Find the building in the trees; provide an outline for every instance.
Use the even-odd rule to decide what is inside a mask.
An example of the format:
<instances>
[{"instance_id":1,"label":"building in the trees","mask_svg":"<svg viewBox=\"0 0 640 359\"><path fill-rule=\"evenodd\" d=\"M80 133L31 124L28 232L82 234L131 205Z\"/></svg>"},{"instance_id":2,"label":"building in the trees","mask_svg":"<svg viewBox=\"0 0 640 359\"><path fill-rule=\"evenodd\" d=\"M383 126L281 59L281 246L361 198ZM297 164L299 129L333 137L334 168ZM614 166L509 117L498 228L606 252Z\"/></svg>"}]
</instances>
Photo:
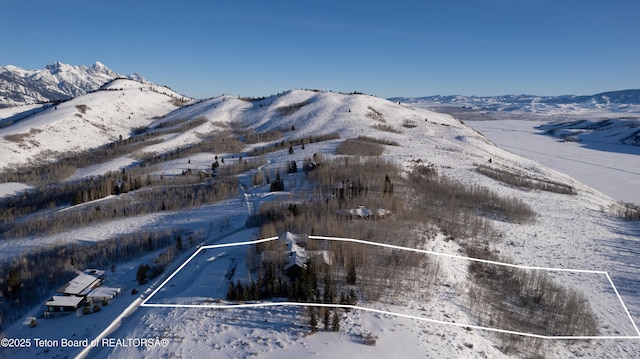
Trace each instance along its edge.
<instances>
[{"instance_id":1,"label":"building in the trees","mask_svg":"<svg viewBox=\"0 0 640 359\"><path fill-rule=\"evenodd\" d=\"M361 205L354 209L339 209L335 212L337 217L341 219L346 219L350 220L355 219L372 220L376 220L385 219L391 216L391 212L382 208L378 209L375 213L370 209Z\"/></svg>"},{"instance_id":2,"label":"building in the trees","mask_svg":"<svg viewBox=\"0 0 640 359\"><path fill-rule=\"evenodd\" d=\"M333 265L333 252L326 250L307 250L306 245L308 240L307 235L301 234L294 234L288 231L279 236L278 241L286 245L287 260L283 268L284 272L288 277L293 278L300 274L301 271L307 269L307 265L311 263L315 265L324 265L329 266Z\"/></svg>"}]
</instances>

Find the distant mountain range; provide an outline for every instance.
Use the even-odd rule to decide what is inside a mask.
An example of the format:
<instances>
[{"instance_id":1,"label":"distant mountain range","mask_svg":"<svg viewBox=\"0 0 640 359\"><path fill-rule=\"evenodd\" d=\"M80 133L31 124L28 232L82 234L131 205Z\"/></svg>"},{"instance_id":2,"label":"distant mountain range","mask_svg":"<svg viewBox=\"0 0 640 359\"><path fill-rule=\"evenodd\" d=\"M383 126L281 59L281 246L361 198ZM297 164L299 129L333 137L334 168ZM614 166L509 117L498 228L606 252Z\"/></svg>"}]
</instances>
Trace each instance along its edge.
<instances>
[{"instance_id":1,"label":"distant mountain range","mask_svg":"<svg viewBox=\"0 0 640 359\"><path fill-rule=\"evenodd\" d=\"M0 66L0 108L46 102L66 100L94 91L104 84L117 78L126 78L145 81L139 74L127 76L116 73L103 64L99 62L89 66L75 66L56 62L38 70L26 70L12 65Z\"/></svg>"},{"instance_id":2,"label":"distant mountain range","mask_svg":"<svg viewBox=\"0 0 640 359\"><path fill-rule=\"evenodd\" d=\"M447 106L452 106L477 110L496 111L548 112L552 110L566 110L591 108L622 112L634 111L639 108L635 105L640 105L640 89L605 92L593 95L581 96L572 95L552 96L518 95L493 96L487 97L452 95L446 96L440 95L421 97L396 97L389 100L411 103L420 103Z\"/></svg>"},{"instance_id":3,"label":"distant mountain range","mask_svg":"<svg viewBox=\"0 0 640 359\"><path fill-rule=\"evenodd\" d=\"M100 62L87 66L75 66L56 62L38 70L26 70L12 65L0 66L0 108L67 100L95 91L105 84L117 78L125 78L145 82L140 74L126 75L116 73ZM514 111L532 113L574 113L589 109L596 109L617 112L636 112L640 110L640 89L605 92L586 96L567 95L557 96L511 95L482 97L478 96L440 95L421 97L395 97L388 100L399 102L424 104L434 107L454 107L485 111Z\"/></svg>"}]
</instances>

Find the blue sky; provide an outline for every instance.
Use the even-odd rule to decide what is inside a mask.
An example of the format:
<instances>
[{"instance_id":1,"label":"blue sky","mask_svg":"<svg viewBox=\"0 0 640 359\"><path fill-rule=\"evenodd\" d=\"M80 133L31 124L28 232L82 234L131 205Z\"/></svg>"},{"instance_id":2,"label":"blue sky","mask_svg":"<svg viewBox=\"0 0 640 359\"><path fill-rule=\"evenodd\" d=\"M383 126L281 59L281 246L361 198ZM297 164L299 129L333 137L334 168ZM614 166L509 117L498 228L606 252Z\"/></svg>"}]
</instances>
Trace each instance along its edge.
<instances>
[{"instance_id":1,"label":"blue sky","mask_svg":"<svg viewBox=\"0 0 640 359\"><path fill-rule=\"evenodd\" d=\"M166 85L186 95L202 98L226 94L249 96L265 96L293 88L316 88L347 92L355 90L382 97L446 94L483 95L520 94L558 95L563 94L593 94L598 92L640 87L640 0L561 0L341 1L237 1L57 0L2 0L0 28L3 38L0 48L0 64L36 70L56 61L78 65L100 61L117 72L127 74L138 72L151 81Z\"/></svg>"}]
</instances>

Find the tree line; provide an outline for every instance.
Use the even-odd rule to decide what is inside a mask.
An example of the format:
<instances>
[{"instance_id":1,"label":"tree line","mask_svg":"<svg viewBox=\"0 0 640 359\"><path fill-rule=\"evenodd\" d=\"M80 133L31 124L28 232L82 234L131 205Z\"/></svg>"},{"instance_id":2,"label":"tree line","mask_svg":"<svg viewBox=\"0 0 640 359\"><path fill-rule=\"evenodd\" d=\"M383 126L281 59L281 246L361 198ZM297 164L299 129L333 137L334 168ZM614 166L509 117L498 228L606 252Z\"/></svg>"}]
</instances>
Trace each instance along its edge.
<instances>
[{"instance_id":1,"label":"tree line","mask_svg":"<svg viewBox=\"0 0 640 359\"><path fill-rule=\"evenodd\" d=\"M126 195L112 198L93 205L86 205L74 207L64 211L40 213L32 215L5 228L3 234L3 238L18 238L30 235L58 233L62 231L105 221L163 211L174 211L213 203L233 197L238 193L238 183L236 178L229 178L224 180L215 180L211 179L203 183L151 187L139 190Z\"/></svg>"}]
</instances>

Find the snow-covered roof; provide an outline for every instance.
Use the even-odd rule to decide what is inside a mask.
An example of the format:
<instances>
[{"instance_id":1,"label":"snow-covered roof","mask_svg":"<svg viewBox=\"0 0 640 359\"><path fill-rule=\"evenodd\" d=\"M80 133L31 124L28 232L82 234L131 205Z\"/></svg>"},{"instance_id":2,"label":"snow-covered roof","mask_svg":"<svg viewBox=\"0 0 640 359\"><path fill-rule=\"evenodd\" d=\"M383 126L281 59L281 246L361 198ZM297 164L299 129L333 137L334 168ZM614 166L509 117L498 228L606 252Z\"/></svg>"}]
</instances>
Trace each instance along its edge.
<instances>
[{"instance_id":1,"label":"snow-covered roof","mask_svg":"<svg viewBox=\"0 0 640 359\"><path fill-rule=\"evenodd\" d=\"M306 263L308 259L308 256L304 248L298 244L302 236L286 232L285 235L285 239L287 247L287 251L289 254L289 263L285 266L285 270L294 265L296 265L302 268L306 268Z\"/></svg>"},{"instance_id":2,"label":"snow-covered roof","mask_svg":"<svg viewBox=\"0 0 640 359\"><path fill-rule=\"evenodd\" d=\"M81 273L66 284L56 292L67 295L86 295L93 287L99 283L100 279L95 276L86 274L85 273Z\"/></svg>"},{"instance_id":3,"label":"snow-covered roof","mask_svg":"<svg viewBox=\"0 0 640 359\"><path fill-rule=\"evenodd\" d=\"M379 208L376 213L377 217L383 217L387 216L391 214L391 211L385 209Z\"/></svg>"},{"instance_id":4,"label":"snow-covered roof","mask_svg":"<svg viewBox=\"0 0 640 359\"><path fill-rule=\"evenodd\" d=\"M279 240L283 240L287 243L292 242L298 244L305 243L307 239L307 235L305 234L295 234L288 231L286 231L279 236Z\"/></svg>"},{"instance_id":5,"label":"snow-covered roof","mask_svg":"<svg viewBox=\"0 0 640 359\"><path fill-rule=\"evenodd\" d=\"M322 262L328 265L333 265L333 259L334 257L333 252L326 250L321 250L317 251L309 251L309 257L313 258L322 256Z\"/></svg>"},{"instance_id":6,"label":"snow-covered roof","mask_svg":"<svg viewBox=\"0 0 640 359\"><path fill-rule=\"evenodd\" d=\"M285 271L294 266L297 266L301 268L306 269L306 263L308 259L307 253L305 252L304 248L297 246L297 249L289 252L289 259L288 263L284 266Z\"/></svg>"},{"instance_id":7,"label":"snow-covered roof","mask_svg":"<svg viewBox=\"0 0 640 359\"><path fill-rule=\"evenodd\" d=\"M287 252L289 256L288 262L283 269L287 270L293 266L297 266L302 268L306 268L306 263L308 259L308 255L305 250L300 244L305 243L307 239L307 235L303 234L295 234L287 231L279 236L279 240L284 241L287 247Z\"/></svg>"},{"instance_id":8,"label":"snow-covered roof","mask_svg":"<svg viewBox=\"0 0 640 359\"><path fill-rule=\"evenodd\" d=\"M371 216L372 215L372 211L369 209L363 206L358 206L358 208L349 211L354 215L362 218L366 218Z\"/></svg>"},{"instance_id":9,"label":"snow-covered roof","mask_svg":"<svg viewBox=\"0 0 640 359\"><path fill-rule=\"evenodd\" d=\"M335 213L339 216L351 217L366 218L364 219L371 217L374 213L372 210L363 206L359 206L355 209L337 209ZM379 218L383 218L391 214L391 212L387 210L381 208L376 210L375 215Z\"/></svg>"},{"instance_id":10,"label":"snow-covered roof","mask_svg":"<svg viewBox=\"0 0 640 359\"><path fill-rule=\"evenodd\" d=\"M52 296L45 304L46 306L69 307L77 307L81 303L84 298L76 296Z\"/></svg>"},{"instance_id":11,"label":"snow-covered roof","mask_svg":"<svg viewBox=\"0 0 640 359\"><path fill-rule=\"evenodd\" d=\"M101 287L103 286L92 289L87 295L87 298L100 298L98 299L107 298L112 298L116 296L121 292L121 288L105 287Z\"/></svg>"},{"instance_id":12,"label":"snow-covered roof","mask_svg":"<svg viewBox=\"0 0 640 359\"><path fill-rule=\"evenodd\" d=\"M322 250L307 251L307 250L299 244L305 243L307 239L307 235L303 234L294 234L287 231L278 237L285 242L287 246L288 261L284 268L285 271L294 266L297 266L301 268L306 269L309 259L321 257L323 262L328 265L333 265L333 255L330 251Z\"/></svg>"}]
</instances>

